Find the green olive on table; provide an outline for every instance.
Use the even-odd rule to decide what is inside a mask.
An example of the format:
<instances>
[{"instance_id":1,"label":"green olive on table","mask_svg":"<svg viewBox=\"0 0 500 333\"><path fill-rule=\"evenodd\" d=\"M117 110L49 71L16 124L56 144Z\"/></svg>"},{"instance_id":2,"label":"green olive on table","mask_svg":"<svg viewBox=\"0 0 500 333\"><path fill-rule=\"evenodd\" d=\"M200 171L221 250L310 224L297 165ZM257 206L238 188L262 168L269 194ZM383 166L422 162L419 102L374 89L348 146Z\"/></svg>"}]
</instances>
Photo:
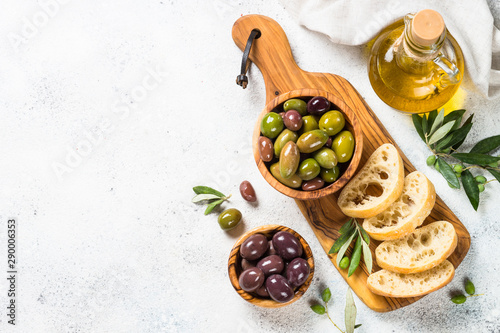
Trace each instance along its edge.
<instances>
[{"instance_id":1,"label":"green olive on table","mask_svg":"<svg viewBox=\"0 0 500 333\"><path fill-rule=\"evenodd\" d=\"M283 108L285 112L291 110L295 110L302 116L308 115L307 114L307 106L306 102L300 99L289 99L284 103Z\"/></svg>"},{"instance_id":2,"label":"green olive on table","mask_svg":"<svg viewBox=\"0 0 500 333\"><path fill-rule=\"evenodd\" d=\"M319 122L319 128L324 131L330 136L336 135L338 133L344 128L345 124L345 119L342 113L339 111L333 110L335 111L329 111L322 115Z\"/></svg>"},{"instance_id":3,"label":"green olive on table","mask_svg":"<svg viewBox=\"0 0 500 333\"><path fill-rule=\"evenodd\" d=\"M338 166L333 167L335 168L330 169L326 169L322 168L320 173L321 177L324 181L328 183L332 183L336 181L338 178L340 174L340 171Z\"/></svg>"},{"instance_id":4,"label":"green olive on table","mask_svg":"<svg viewBox=\"0 0 500 333\"><path fill-rule=\"evenodd\" d=\"M332 144L332 148L337 156L338 162L343 163L348 162L351 158L353 154L354 150L354 144L355 146L354 138L351 132L346 130L339 133L333 140Z\"/></svg>"},{"instance_id":5,"label":"green olive on table","mask_svg":"<svg viewBox=\"0 0 500 333\"><path fill-rule=\"evenodd\" d=\"M293 188L298 188L302 185L302 180L298 175L294 174L291 177L287 179L282 177L280 171L279 163L278 162L273 164L270 168L271 173L278 181L287 186Z\"/></svg>"},{"instance_id":6,"label":"green olive on table","mask_svg":"<svg viewBox=\"0 0 500 333\"><path fill-rule=\"evenodd\" d=\"M231 208L224 211L220 214L218 218L218 222L222 230L229 230L237 226L239 223L242 217L242 215L240 211L234 208Z\"/></svg>"},{"instance_id":7,"label":"green olive on table","mask_svg":"<svg viewBox=\"0 0 500 333\"><path fill-rule=\"evenodd\" d=\"M311 115L307 115L302 118L303 124L299 132L301 134L317 129L319 129L318 121L317 121L315 117Z\"/></svg>"},{"instance_id":8,"label":"green olive on table","mask_svg":"<svg viewBox=\"0 0 500 333\"><path fill-rule=\"evenodd\" d=\"M333 150L325 147L324 147L319 150L313 153L313 158L317 161L320 166L327 169L331 169L337 165L338 160L336 155Z\"/></svg>"},{"instance_id":9,"label":"green olive on table","mask_svg":"<svg viewBox=\"0 0 500 333\"><path fill-rule=\"evenodd\" d=\"M298 174L301 179L307 181L312 179L318 176L321 170L320 166L316 160L312 158L308 158L300 163L298 170Z\"/></svg>"},{"instance_id":10,"label":"green olive on table","mask_svg":"<svg viewBox=\"0 0 500 333\"><path fill-rule=\"evenodd\" d=\"M260 127L261 133L266 137L273 139L277 137L283 130L284 126L283 118L279 114L274 112L270 112L265 115L262 119Z\"/></svg>"},{"instance_id":11,"label":"green olive on table","mask_svg":"<svg viewBox=\"0 0 500 333\"><path fill-rule=\"evenodd\" d=\"M299 165L300 159L300 154L299 150L297 146L294 141L290 141L285 144L280 154L279 167L281 177L287 179L294 175Z\"/></svg>"},{"instance_id":12,"label":"green olive on table","mask_svg":"<svg viewBox=\"0 0 500 333\"><path fill-rule=\"evenodd\" d=\"M324 131L320 130L312 130L301 135L297 141L297 145L301 153L311 153L319 149L325 144L328 139L328 135Z\"/></svg>"},{"instance_id":13,"label":"green olive on table","mask_svg":"<svg viewBox=\"0 0 500 333\"><path fill-rule=\"evenodd\" d=\"M296 142L298 138L298 137L297 133L292 131L288 129L284 129L279 135L276 140L274 144L274 152L275 156L280 156L281 151L287 142L291 141Z\"/></svg>"}]
</instances>

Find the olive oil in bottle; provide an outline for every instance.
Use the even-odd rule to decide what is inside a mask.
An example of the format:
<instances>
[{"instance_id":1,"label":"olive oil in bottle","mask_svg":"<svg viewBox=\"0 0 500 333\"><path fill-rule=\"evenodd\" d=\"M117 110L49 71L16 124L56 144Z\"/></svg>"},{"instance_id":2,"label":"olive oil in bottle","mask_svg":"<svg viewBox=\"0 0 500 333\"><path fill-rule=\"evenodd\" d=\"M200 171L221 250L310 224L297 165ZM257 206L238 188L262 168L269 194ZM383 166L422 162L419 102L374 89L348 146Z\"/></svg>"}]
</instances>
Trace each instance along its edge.
<instances>
[{"instance_id":1,"label":"olive oil in bottle","mask_svg":"<svg viewBox=\"0 0 500 333\"><path fill-rule=\"evenodd\" d=\"M462 52L457 42L446 29L444 21L439 13L429 9L421 11L414 15L409 13L402 19L386 27L376 38L370 53L368 67L369 77L372 87L379 97L388 105L398 110L410 113L424 113L439 108L452 98L459 87L464 73L464 61Z\"/></svg>"}]
</instances>

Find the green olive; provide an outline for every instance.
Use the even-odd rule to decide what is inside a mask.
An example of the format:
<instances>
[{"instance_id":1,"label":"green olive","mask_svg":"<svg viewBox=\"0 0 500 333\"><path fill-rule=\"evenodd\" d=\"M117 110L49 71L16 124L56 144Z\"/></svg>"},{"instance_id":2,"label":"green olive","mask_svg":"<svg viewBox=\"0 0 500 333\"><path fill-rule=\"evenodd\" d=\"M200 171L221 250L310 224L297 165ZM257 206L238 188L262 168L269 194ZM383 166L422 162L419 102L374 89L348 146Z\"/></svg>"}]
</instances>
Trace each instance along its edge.
<instances>
[{"instance_id":1,"label":"green olive","mask_svg":"<svg viewBox=\"0 0 500 333\"><path fill-rule=\"evenodd\" d=\"M435 155L431 155L427 158L426 163L429 167L430 166L434 165L436 161L436 157Z\"/></svg>"},{"instance_id":2,"label":"green olive","mask_svg":"<svg viewBox=\"0 0 500 333\"><path fill-rule=\"evenodd\" d=\"M283 118L279 114L274 112L270 112L264 116L261 122L260 129L262 134L267 137L271 139L275 138L282 132L284 125Z\"/></svg>"},{"instance_id":3,"label":"green olive","mask_svg":"<svg viewBox=\"0 0 500 333\"><path fill-rule=\"evenodd\" d=\"M319 149L326 143L328 139L328 135L324 131L320 130L312 130L301 135L297 141L297 145L301 153L311 153Z\"/></svg>"},{"instance_id":4,"label":"green olive","mask_svg":"<svg viewBox=\"0 0 500 333\"><path fill-rule=\"evenodd\" d=\"M274 144L274 150L275 156L280 156L281 151L285 144L290 141L296 142L298 138L298 134L288 129L284 129L277 138Z\"/></svg>"},{"instance_id":5,"label":"green olive","mask_svg":"<svg viewBox=\"0 0 500 333\"><path fill-rule=\"evenodd\" d=\"M320 174L322 179L326 182L331 183L335 182L338 178L340 174L340 171L338 166L333 167L335 168L330 169L326 169L322 168Z\"/></svg>"},{"instance_id":6,"label":"green olive","mask_svg":"<svg viewBox=\"0 0 500 333\"><path fill-rule=\"evenodd\" d=\"M349 257L346 256L342 258L339 264L339 267L342 269L347 269L349 267L349 263L350 261Z\"/></svg>"},{"instance_id":7,"label":"green olive","mask_svg":"<svg viewBox=\"0 0 500 333\"><path fill-rule=\"evenodd\" d=\"M299 150L297 146L293 141L288 141L285 145L281 151L280 155L279 166L280 173L283 178L287 179L294 175L299 165L300 159L300 154Z\"/></svg>"},{"instance_id":8,"label":"green olive","mask_svg":"<svg viewBox=\"0 0 500 333\"><path fill-rule=\"evenodd\" d=\"M346 130L341 132L333 139L332 144L332 148L337 156L338 162L343 163L348 162L351 158L353 154L354 150L354 144L355 146L354 138L351 132Z\"/></svg>"},{"instance_id":9,"label":"green olive","mask_svg":"<svg viewBox=\"0 0 500 333\"><path fill-rule=\"evenodd\" d=\"M321 170L320 166L316 160L312 158L308 158L300 163L300 165L298 169L298 174L300 178L306 181L310 180L318 176Z\"/></svg>"},{"instance_id":10,"label":"green olive","mask_svg":"<svg viewBox=\"0 0 500 333\"><path fill-rule=\"evenodd\" d=\"M324 131L330 136L336 135L338 133L344 128L345 124L345 120L343 114L339 111L333 110L335 111L329 111L324 114L321 118L319 122L319 128Z\"/></svg>"},{"instance_id":11,"label":"green olive","mask_svg":"<svg viewBox=\"0 0 500 333\"><path fill-rule=\"evenodd\" d=\"M487 180L484 176L478 175L480 176L476 176L475 179L478 184L485 184Z\"/></svg>"},{"instance_id":12,"label":"green olive","mask_svg":"<svg viewBox=\"0 0 500 333\"><path fill-rule=\"evenodd\" d=\"M319 126L317 121L315 117L311 115L307 115L302 118L303 122L303 124L299 132L301 134L317 129L319 129Z\"/></svg>"},{"instance_id":13,"label":"green olive","mask_svg":"<svg viewBox=\"0 0 500 333\"><path fill-rule=\"evenodd\" d=\"M291 110L296 110L301 116L305 116L307 113L307 106L306 102L300 99L289 99L284 103L283 108L285 112Z\"/></svg>"},{"instance_id":14,"label":"green olive","mask_svg":"<svg viewBox=\"0 0 500 333\"><path fill-rule=\"evenodd\" d=\"M278 181L287 186L293 188L298 188L302 185L302 180L298 175L294 174L289 178L287 179L282 177L280 171L279 164L278 162L273 164L270 168L271 173Z\"/></svg>"},{"instance_id":15,"label":"green olive","mask_svg":"<svg viewBox=\"0 0 500 333\"><path fill-rule=\"evenodd\" d=\"M451 301L456 304L461 304L465 302L466 300L466 296L462 295L458 295L453 297L452 296Z\"/></svg>"},{"instance_id":16,"label":"green olive","mask_svg":"<svg viewBox=\"0 0 500 333\"><path fill-rule=\"evenodd\" d=\"M327 169L331 169L335 166L336 166L338 161L336 156L333 150L325 147L324 147L319 150L313 153L313 158L318 162L320 166Z\"/></svg>"},{"instance_id":17,"label":"green olive","mask_svg":"<svg viewBox=\"0 0 500 333\"><path fill-rule=\"evenodd\" d=\"M229 230L237 226L239 223L242 217L242 215L240 211L234 208L231 208L224 211L220 214L218 218L218 222L222 230Z\"/></svg>"},{"instance_id":18,"label":"green olive","mask_svg":"<svg viewBox=\"0 0 500 333\"><path fill-rule=\"evenodd\" d=\"M476 294L475 293L475 287L473 283L471 282L473 281L467 280L467 281L465 285L465 291L470 295Z\"/></svg>"}]
</instances>

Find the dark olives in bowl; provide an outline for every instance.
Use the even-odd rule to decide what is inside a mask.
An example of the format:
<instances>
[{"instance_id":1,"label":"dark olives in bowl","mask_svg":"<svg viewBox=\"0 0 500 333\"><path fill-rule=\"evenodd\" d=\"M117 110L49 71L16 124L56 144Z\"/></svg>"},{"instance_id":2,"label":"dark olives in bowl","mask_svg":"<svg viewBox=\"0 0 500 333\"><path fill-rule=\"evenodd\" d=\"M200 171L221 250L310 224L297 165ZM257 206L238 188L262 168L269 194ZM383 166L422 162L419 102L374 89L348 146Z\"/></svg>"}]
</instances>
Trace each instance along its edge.
<instances>
[{"instance_id":1,"label":"dark olives in bowl","mask_svg":"<svg viewBox=\"0 0 500 333\"><path fill-rule=\"evenodd\" d=\"M280 307L292 303L303 295L308 288L312 280L314 271L314 262L311 250L306 241L295 231L287 227L276 225L267 225L250 230L238 240L232 249L228 264L229 277L233 286L240 296L249 302L258 306L267 307ZM254 258L264 249L260 257L252 260L247 257ZM281 256L284 252L287 259Z\"/></svg>"}]
</instances>

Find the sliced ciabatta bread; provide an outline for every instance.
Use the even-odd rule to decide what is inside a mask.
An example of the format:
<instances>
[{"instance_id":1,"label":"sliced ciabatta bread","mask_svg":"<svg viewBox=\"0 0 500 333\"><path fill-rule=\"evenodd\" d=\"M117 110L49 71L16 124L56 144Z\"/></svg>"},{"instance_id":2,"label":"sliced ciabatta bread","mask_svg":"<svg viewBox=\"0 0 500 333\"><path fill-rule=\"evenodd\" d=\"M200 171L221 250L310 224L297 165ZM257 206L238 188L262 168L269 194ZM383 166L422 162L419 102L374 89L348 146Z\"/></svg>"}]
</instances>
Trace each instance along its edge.
<instances>
[{"instance_id":1,"label":"sliced ciabatta bread","mask_svg":"<svg viewBox=\"0 0 500 333\"><path fill-rule=\"evenodd\" d=\"M367 280L368 287L373 293L384 296L391 297L415 297L425 295L441 288L447 284L453 279L454 273L454 266L446 260L429 270L418 273L408 274L397 273L385 270L378 271L370 275Z\"/></svg>"},{"instance_id":2,"label":"sliced ciabatta bread","mask_svg":"<svg viewBox=\"0 0 500 333\"><path fill-rule=\"evenodd\" d=\"M416 171L405 177L403 192L400 197L387 208L387 209L375 216L364 220L363 227L371 237L377 240L390 240L400 238L410 233L416 228L421 225L434 206L436 197L434 186L423 173Z\"/></svg>"},{"instance_id":3,"label":"sliced ciabatta bread","mask_svg":"<svg viewBox=\"0 0 500 333\"><path fill-rule=\"evenodd\" d=\"M382 268L395 272L407 274L421 272L429 269L439 264L452 254L457 245L458 237L452 224L445 221L437 221L416 230L400 239L387 241L383 242L377 247L375 252L377 264Z\"/></svg>"},{"instance_id":4,"label":"sliced ciabatta bread","mask_svg":"<svg viewBox=\"0 0 500 333\"><path fill-rule=\"evenodd\" d=\"M358 173L343 189L338 199L338 204L343 213L348 216L362 218L367 218L372 217L380 213L389 207L401 194L403 190L404 180L404 169L403 162L396 148L391 144L383 144L371 155L366 163Z\"/></svg>"}]
</instances>

